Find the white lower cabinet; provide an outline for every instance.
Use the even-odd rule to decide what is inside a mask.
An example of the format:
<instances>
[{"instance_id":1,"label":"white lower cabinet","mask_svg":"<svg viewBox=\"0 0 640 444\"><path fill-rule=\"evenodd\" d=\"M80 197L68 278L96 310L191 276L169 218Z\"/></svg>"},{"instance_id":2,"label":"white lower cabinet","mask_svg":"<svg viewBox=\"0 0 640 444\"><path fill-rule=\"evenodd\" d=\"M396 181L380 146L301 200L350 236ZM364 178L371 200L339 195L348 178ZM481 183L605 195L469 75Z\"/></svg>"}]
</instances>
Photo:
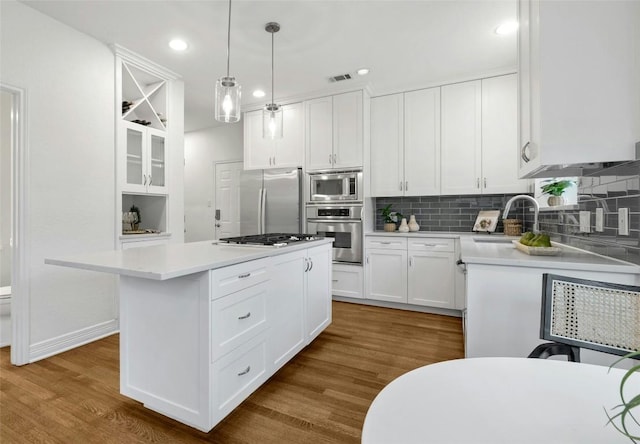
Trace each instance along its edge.
<instances>
[{"instance_id":1,"label":"white lower cabinet","mask_svg":"<svg viewBox=\"0 0 640 444\"><path fill-rule=\"evenodd\" d=\"M269 335L270 340L269 355L269 362L278 369L305 346L304 302L305 274L306 263L307 252L303 250L278 256L273 258L271 273L273 277L271 284L272 289L267 308L268 319L272 320Z\"/></svg>"},{"instance_id":2,"label":"white lower cabinet","mask_svg":"<svg viewBox=\"0 0 640 444\"><path fill-rule=\"evenodd\" d=\"M364 298L363 283L363 267L360 265L333 263L332 288L332 294L335 296L340 296L352 298Z\"/></svg>"},{"instance_id":3,"label":"white lower cabinet","mask_svg":"<svg viewBox=\"0 0 640 444\"><path fill-rule=\"evenodd\" d=\"M405 237L377 237L367 236L365 243L366 250L365 265L365 298L384 301L407 303L407 241Z\"/></svg>"},{"instance_id":4,"label":"white lower cabinet","mask_svg":"<svg viewBox=\"0 0 640 444\"><path fill-rule=\"evenodd\" d=\"M308 255L307 258L309 265L308 270L305 266L306 317L307 324L306 327L307 343L316 337L330 324L332 319L331 302L331 279L332 271L331 267L332 255L332 250L330 245L327 245L307 250Z\"/></svg>"},{"instance_id":5,"label":"white lower cabinet","mask_svg":"<svg viewBox=\"0 0 640 444\"><path fill-rule=\"evenodd\" d=\"M366 240L367 249L365 265L366 293L365 297L369 299L449 309L456 309L455 262L455 243L454 239L434 238L419 238L409 239L397 236L368 236Z\"/></svg>"},{"instance_id":6,"label":"white lower cabinet","mask_svg":"<svg viewBox=\"0 0 640 444\"><path fill-rule=\"evenodd\" d=\"M143 403L146 407L203 431L209 431L280 368L323 331L331 323L331 243L172 279L158 280L120 276L121 307L121 393Z\"/></svg>"}]
</instances>

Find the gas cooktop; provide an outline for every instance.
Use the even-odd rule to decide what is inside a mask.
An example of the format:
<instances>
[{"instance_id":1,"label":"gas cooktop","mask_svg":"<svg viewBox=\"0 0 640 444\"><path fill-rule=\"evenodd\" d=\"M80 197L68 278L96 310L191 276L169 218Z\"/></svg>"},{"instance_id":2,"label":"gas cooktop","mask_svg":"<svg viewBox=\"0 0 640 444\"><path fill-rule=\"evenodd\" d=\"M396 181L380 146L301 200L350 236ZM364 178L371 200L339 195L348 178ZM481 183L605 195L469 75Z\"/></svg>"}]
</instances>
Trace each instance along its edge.
<instances>
[{"instance_id":1,"label":"gas cooktop","mask_svg":"<svg viewBox=\"0 0 640 444\"><path fill-rule=\"evenodd\" d=\"M285 246L292 243L317 240L322 238L315 235L305 234L275 233L269 233L263 234L223 238L219 239L218 243L222 243L230 245L268 246L277 247Z\"/></svg>"}]
</instances>

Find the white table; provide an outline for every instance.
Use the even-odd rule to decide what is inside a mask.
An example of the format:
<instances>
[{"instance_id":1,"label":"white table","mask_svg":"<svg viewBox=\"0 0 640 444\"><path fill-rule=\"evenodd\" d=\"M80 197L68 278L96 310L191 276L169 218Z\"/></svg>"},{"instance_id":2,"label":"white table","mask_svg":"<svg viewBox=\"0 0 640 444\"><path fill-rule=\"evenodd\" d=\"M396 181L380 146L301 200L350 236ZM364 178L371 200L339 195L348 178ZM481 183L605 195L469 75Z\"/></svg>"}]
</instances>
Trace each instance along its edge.
<instances>
[{"instance_id":1,"label":"white table","mask_svg":"<svg viewBox=\"0 0 640 444\"><path fill-rule=\"evenodd\" d=\"M620 404L619 383L626 370L565 361L518 358L475 358L448 361L422 367L400 376L381 391L370 406L363 426L362 444L457 443L507 443L511 444L570 443L631 443L629 439L619 433L609 423L605 412ZM628 381L626 393L640 394L640 375L636 374ZM638 427L634 431L640 435Z\"/></svg>"}]
</instances>

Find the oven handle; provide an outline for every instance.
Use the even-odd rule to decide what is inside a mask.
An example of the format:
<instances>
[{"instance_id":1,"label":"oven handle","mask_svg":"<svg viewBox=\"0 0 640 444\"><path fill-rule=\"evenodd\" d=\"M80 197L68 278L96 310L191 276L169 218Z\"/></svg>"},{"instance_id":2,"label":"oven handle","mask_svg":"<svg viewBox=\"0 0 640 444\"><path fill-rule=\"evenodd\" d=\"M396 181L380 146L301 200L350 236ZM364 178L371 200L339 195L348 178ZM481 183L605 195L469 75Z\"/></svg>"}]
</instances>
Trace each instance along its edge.
<instances>
[{"instance_id":1,"label":"oven handle","mask_svg":"<svg viewBox=\"0 0 640 444\"><path fill-rule=\"evenodd\" d=\"M308 217L307 222L318 223L337 223L335 222L344 223L362 223L362 219L337 219L339 218L333 219L323 219L313 218L309 218Z\"/></svg>"}]
</instances>

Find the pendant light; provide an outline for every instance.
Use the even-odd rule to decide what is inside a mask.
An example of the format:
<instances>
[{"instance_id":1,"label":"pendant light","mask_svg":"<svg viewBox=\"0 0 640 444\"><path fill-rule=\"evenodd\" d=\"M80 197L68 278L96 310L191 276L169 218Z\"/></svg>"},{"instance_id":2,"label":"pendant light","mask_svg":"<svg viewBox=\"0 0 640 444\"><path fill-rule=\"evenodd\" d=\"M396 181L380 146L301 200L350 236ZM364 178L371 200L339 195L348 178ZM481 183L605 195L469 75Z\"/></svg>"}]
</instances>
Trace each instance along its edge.
<instances>
[{"instance_id":1,"label":"pendant light","mask_svg":"<svg viewBox=\"0 0 640 444\"><path fill-rule=\"evenodd\" d=\"M266 23L265 30L271 34L272 57L271 70L272 85L271 92L272 98L270 103L265 106L263 110L263 138L274 139L278 139L283 137L283 115L282 106L275 104L274 97L274 34L280 30L280 25L275 22Z\"/></svg>"},{"instance_id":2,"label":"pendant light","mask_svg":"<svg viewBox=\"0 0 640 444\"><path fill-rule=\"evenodd\" d=\"M227 69L226 76L221 77L217 80L215 90L215 120L226 123L230 123L239 122L241 115L240 109L241 91L241 87L236 81L235 77L230 77L229 72L230 48L230 31L231 9L231 0L229 0L227 47Z\"/></svg>"}]
</instances>

